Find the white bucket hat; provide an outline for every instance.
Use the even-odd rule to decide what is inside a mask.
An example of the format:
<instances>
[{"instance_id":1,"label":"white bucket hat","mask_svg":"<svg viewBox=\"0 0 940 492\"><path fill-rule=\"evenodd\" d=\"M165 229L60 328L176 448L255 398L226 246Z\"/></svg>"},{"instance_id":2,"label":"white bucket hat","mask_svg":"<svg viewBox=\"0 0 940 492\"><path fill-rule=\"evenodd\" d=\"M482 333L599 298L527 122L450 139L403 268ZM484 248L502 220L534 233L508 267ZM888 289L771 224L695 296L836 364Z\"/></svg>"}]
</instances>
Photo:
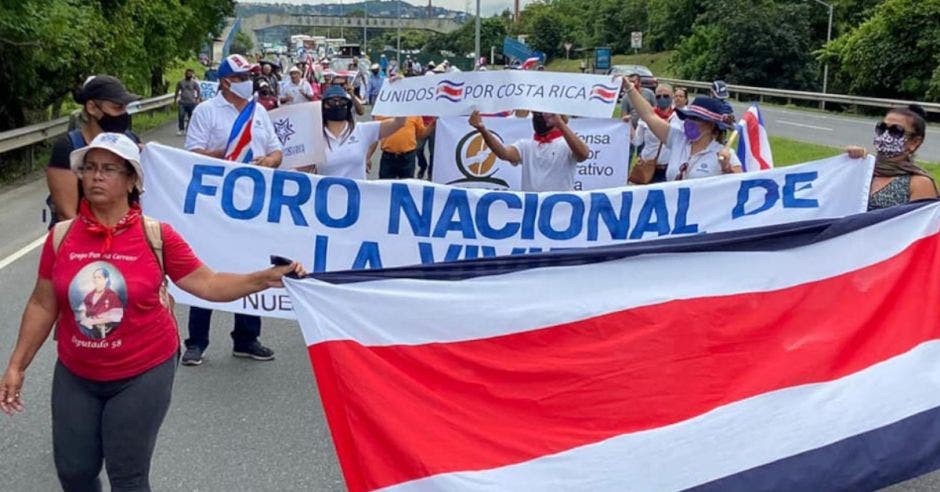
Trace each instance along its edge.
<instances>
[{"instance_id":1,"label":"white bucket hat","mask_svg":"<svg viewBox=\"0 0 940 492\"><path fill-rule=\"evenodd\" d=\"M125 135L118 133L101 133L88 145L79 149L72 151L70 155L70 166L73 172L80 176L79 170L84 161L85 154L89 151L96 148L107 150L128 161L134 169L137 176L137 182L134 184L140 194L144 192L143 183L143 173L140 161L140 151L138 145Z\"/></svg>"}]
</instances>

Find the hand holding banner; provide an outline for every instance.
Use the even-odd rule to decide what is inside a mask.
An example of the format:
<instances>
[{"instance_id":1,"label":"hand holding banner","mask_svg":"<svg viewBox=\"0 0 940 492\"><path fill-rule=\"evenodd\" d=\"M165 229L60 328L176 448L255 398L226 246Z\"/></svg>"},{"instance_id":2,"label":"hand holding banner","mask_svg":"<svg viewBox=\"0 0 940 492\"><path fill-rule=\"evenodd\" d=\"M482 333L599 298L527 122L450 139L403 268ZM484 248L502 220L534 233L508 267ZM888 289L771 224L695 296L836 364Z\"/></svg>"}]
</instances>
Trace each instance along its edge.
<instances>
[{"instance_id":1,"label":"hand holding banner","mask_svg":"<svg viewBox=\"0 0 940 492\"><path fill-rule=\"evenodd\" d=\"M612 81L609 76L527 71L508 71L488 72L460 72L408 78L396 84L385 84L379 93L373 113L385 116L445 116L466 115L476 110L486 114L518 109L600 118L609 118L613 114L622 81Z\"/></svg>"}]
</instances>

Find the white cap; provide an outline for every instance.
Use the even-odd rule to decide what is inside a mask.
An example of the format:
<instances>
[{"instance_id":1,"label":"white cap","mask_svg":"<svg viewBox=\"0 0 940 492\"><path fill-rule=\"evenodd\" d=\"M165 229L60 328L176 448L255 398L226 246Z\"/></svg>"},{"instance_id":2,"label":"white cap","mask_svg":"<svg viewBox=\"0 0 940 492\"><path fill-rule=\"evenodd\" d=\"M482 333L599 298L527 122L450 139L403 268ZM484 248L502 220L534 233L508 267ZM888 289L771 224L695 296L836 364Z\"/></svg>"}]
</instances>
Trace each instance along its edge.
<instances>
[{"instance_id":1,"label":"white cap","mask_svg":"<svg viewBox=\"0 0 940 492\"><path fill-rule=\"evenodd\" d=\"M288 73L292 73L294 72L301 73L301 72L300 68L296 66L292 66L288 71Z\"/></svg>"},{"instance_id":2,"label":"white cap","mask_svg":"<svg viewBox=\"0 0 940 492\"><path fill-rule=\"evenodd\" d=\"M135 170L137 177L136 187L140 193L144 193L143 182L143 173L140 161L140 151L138 145L125 135L118 133L101 133L88 145L79 149L72 151L70 155L70 166L73 172L79 175L79 168L83 165L85 154L89 151L96 148L106 150L128 161Z\"/></svg>"}]
</instances>

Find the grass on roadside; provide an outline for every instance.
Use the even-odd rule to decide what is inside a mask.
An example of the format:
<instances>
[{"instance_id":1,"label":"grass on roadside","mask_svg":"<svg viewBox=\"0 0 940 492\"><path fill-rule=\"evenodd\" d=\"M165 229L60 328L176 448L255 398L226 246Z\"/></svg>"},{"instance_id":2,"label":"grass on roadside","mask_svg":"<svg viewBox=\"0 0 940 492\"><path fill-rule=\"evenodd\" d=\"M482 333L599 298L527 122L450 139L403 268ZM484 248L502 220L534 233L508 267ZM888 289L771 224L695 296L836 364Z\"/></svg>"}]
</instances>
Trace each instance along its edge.
<instances>
[{"instance_id":1,"label":"grass on roadside","mask_svg":"<svg viewBox=\"0 0 940 492\"><path fill-rule=\"evenodd\" d=\"M634 55L613 55L612 65L619 65L632 64L643 65L647 67L657 76L671 78L674 76L670 63L670 59L674 51L665 51L657 53L641 53ZM572 58L570 59L555 59L548 63L546 69L550 71L567 72L580 72L580 64L581 58Z\"/></svg>"}]
</instances>

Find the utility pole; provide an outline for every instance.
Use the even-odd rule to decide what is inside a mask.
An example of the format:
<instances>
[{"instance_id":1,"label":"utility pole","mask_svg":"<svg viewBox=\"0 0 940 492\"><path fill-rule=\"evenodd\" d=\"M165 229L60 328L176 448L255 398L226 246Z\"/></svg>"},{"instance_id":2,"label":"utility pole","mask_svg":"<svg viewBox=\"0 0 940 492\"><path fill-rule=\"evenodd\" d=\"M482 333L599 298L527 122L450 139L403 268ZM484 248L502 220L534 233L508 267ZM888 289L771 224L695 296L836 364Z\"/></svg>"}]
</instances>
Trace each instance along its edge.
<instances>
[{"instance_id":1,"label":"utility pole","mask_svg":"<svg viewBox=\"0 0 940 492\"><path fill-rule=\"evenodd\" d=\"M397 37L396 60L398 69L402 74L401 62L400 58L401 46L401 11L400 9L402 0L396 0L397 18Z\"/></svg>"},{"instance_id":2,"label":"utility pole","mask_svg":"<svg viewBox=\"0 0 940 492\"><path fill-rule=\"evenodd\" d=\"M475 31L475 57L474 61L475 69L479 68L479 63L481 55L481 21L480 17L481 13L481 0L476 0L476 8Z\"/></svg>"},{"instance_id":3,"label":"utility pole","mask_svg":"<svg viewBox=\"0 0 940 492\"><path fill-rule=\"evenodd\" d=\"M813 0L817 3L827 8L828 10L827 43L828 45L831 40L833 17L833 5L820 0ZM828 80L829 64L827 60L824 66L822 93L826 95L828 88ZM825 110L825 101L820 101L820 108Z\"/></svg>"},{"instance_id":4,"label":"utility pole","mask_svg":"<svg viewBox=\"0 0 940 492\"><path fill-rule=\"evenodd\" d=\"M368 38L367 34L368 14L368 0L366 0L363 5L364 5L363 31L363 52L365 53L365 57L367 58L369 57L368 50Z\"/></svg>"}]
</instances>

